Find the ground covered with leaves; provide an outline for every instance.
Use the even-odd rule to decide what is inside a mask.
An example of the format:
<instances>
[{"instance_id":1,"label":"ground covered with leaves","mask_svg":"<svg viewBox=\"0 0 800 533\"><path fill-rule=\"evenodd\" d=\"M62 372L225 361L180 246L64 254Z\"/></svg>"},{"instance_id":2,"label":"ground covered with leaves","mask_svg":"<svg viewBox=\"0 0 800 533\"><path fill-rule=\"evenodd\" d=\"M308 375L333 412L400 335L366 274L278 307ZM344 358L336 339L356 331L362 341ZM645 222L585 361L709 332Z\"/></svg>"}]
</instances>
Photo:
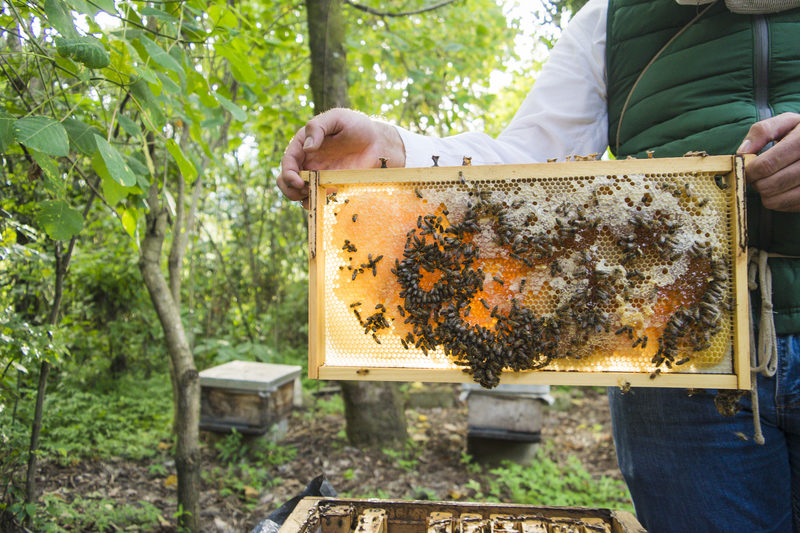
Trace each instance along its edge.
<instances>
[{"instance_id":1,"label":"ground covered with leaves","mask_svg":"<svg viewBox=\"0 0 800 533\"><path fill-rule=\"evenodd\" d=\"M445 408L407 408L409 440L401 449L362 450L347 445L341 399L338 394L309 396L308 406L291 413L284 438L276 442L263 438L249 439L236 435L204 434L203 459L203 485L201 499L203 532L239 532L248 530L297 493L314 477L324 473L340 496L383 498L513 502L543 505L577 505L631 509L616 462L605 390L593 388L554 388L555 404L545 408L542 442L534 459L527 465L505 462L499 465L478 464L467 453L467 406L458 399L459 388L452 386L453 406ZM44 531L176 531L176 479L170 439L155 441L147 457L123 459L63 457L44 461L38 485L42 491L38 522Z\"/></svg>"}]
</instances>

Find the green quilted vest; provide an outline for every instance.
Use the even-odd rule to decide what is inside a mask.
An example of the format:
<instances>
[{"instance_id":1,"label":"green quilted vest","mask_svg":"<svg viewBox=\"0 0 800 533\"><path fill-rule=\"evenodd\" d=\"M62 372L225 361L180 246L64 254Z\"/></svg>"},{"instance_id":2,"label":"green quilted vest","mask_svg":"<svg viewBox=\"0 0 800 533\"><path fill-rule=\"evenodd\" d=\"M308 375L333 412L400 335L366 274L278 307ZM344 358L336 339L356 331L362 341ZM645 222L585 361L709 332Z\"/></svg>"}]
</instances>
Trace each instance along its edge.
<instances>
[{"instance_id":1,"label":"green quilted vest","mask_svg":"<svg viewBox=\"0 0 800 533\"><path fill-rule=\"evenodd\" d=\"M620 116L626 99L637 77L660 49L706 6L680 6L673 0L611 0L608 9L606 54L608 91L609 143L616 157L646 157L646 150L653 150L656 158L680 156L689 151L704 150L712 155L733 154L752 124L758 120L787 111L800 112L800 8L771 15L746 16L730 13L721 0L667 47L645 73L631 96L620 128ZM748 232L750 245L778 254L800 256L800 214L771 211L763 208L757 194L748 192ZM800 259L771 258L775 326L779 334L800 333ZM615 145L619 127L619 148Z\"/></svg>"}]
</instances>

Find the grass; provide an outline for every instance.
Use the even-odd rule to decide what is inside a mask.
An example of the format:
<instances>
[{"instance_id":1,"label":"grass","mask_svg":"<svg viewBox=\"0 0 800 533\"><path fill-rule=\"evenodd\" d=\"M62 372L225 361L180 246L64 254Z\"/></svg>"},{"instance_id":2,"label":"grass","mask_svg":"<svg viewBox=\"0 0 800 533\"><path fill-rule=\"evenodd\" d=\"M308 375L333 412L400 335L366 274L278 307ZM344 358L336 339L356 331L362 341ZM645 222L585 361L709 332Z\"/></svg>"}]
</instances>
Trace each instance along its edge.
<instances>
[{"instance_id":1,"label":"grass","mask_svg":"<svg viewBox=\"0 0 800 533\"><path fill-rule=\"evenodd\" d=\"M633 511L630 495L623 482L603 476L593 477L575 456L569 456L564 464L557 464L551 457L553 453L553 443L549 443L538 450L536 457L527 465L522 465L505 460L500 467L491 469L481 482L474 479L466 486L474 492L472 499L476 501L489 501L515 503L532 505L579 506L598 508L607 508Z\"/></svg>"},{"instance_id":2,"label":"grass","mask_svg":"<svg viewBox=\"0 0 800 533\"><path fill-rule=\"evenodd\" d=\"M157 375L147 379L124 377L112 383L95 383L91 388L64 381L49 390L45 401L43 427L40 437L39 464L50 459L62 465L76 464L85 459L106 460L121 458L137 461L163 455L165 443L171 443L172 406L169 376ZM34 516L34 530L45 532L78 531L153 531L165 520L157 508L148 502L123 502L107 498L97 493L67 499L57 494L46 494L36 504L22 505L21 483L24 478L24 463L27 453L0 453L0 470L11 494L16 494L6 503L0 502L0 510L4 509L20 518ZM7 411L0 412L0 425L9 450L27 451L35 392L30 390L18 406L16 419ZM151 474L158 476L160 468L154 465Z\"/></svg>"},{"instance_id":3,"label":"grass","mask_svg":"<svg viewBox=\"0 0 800 533\"><path fill-rule=\"evenodd\" d=\"M59 461L63 465L87 458L104 459L115 457L137 460L151 457L159 453L158 442L171 440L172 407L170 382L168 376L154 376L147 380L128 377L118 380L115 387L102 390L93 390L63 385L48 391L44 408L43 428L40 438L41 458ZM12 421L7 413L0 413L0 424L5 428L14 448L27 449L25 442L29 439L34 397L32 393L26 403L20 403L17 419Z\"/></svg>"},{"instance_id":4,"label":"grass","mask_svg":"<svg viewBox=\"0 0 800 533\"><path fill-rule=\"evenodd\" d=\"M144 501L123 503L117 500L90 494L85 497L77 497L68 502L55 495L46 495L42 497L39 511L36 515L35 530L44 533L58 533L70 531L142 531L152 531L165 521L159 509L150 503Z\"/></svg>"}]
</instances>

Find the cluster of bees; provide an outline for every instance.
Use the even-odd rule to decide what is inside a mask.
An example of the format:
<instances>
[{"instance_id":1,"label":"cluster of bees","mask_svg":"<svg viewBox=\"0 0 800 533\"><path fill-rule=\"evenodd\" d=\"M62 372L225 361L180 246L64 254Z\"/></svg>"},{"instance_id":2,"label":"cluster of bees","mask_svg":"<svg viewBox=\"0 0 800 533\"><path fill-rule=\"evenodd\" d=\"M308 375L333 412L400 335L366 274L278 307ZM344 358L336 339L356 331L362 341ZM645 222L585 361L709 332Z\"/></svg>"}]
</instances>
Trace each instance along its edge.
<instances>
[{"instance_id":1,"label":"cluster of bees","mask_svg":"<svg viewBox=\"0 0 800 533\"><path fill-rule=\"evenodd\" d=\"M651 378L655 378L662 370L690 362L689 351L704 351L720 329L728 292L728 266L709 242L696 240L689 249L679 240L680 221L667 210L656 210L648 216L634 215L625 224L625 231L616 231L615 244L620 260L611 266L592 244L606 227L591 208L599 203L596 192L588 205L564 201L554 209L555 225L547 231L530 231L537 220L536 212L528 212L522 225L512 214L523 206L521 201L510 203L492 200L492 192L474 189L459 221L450 221L446 208L439 214L419 215L415 226L407 232L402 257L395 260L391 271L400 289L397 313L409 329L400 342L405 349L417 348L426 354L439 347L481 385L490 389L498 384L503 369L517 371L540 369L563 358L579 359L591 355L597 335L629 339L631 348L644 350L654 340L657 344ZM639 267L639 259L656 256L662 264L670 264L686 254L705 282L700 297L676 307L657 339L650 339L638 329L620 322L620 317L610 311L622 301L631 301L648 280ZM538 313L524 303L525 278L517 279L517 294L503 310L478 297L485 283L508 283L500 276L488 277L481 265L481 248L475 244L477 235L489 229L496 246L506 251L507 256L530 270L545 267L552 277L565 277L582 290L573 290L548 313ZM393 328L386 307L379 303L368 316L357 301L349 305L365 332L380 344L380 334ZM373 272L382 255L369 255L366 264L348 265L354 281L359 273ZM473 305L482 305L489 313L492 322L477 323L469 318ZM689 187L665 186L663 192L691 199ZM356 246L346 239L341 250L355 252ZM708 199L693 199L694 208L704 207ZM639 200L648 207L653 199L649 192ZM422 284L423 276L435 274L434 282ZM423 194L415 188L417 199Z\"/></svg>"}]
</instances>

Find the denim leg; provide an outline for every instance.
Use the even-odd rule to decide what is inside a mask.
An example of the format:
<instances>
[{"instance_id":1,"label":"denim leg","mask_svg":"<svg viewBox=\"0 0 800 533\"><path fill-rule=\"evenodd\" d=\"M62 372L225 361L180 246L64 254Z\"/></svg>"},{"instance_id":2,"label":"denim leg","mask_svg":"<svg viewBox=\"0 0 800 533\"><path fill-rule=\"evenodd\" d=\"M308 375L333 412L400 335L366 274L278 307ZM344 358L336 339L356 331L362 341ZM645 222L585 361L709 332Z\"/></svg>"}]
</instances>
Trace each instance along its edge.
<instances>
[{"instance_id":1,"label":"denim leg","mask_svg":"<svg viewBox=\"0 0 800 533\"><path fill-rule=\"evenodd\" d=\"M715 391L701 391L691 396L683 389L635 388L623 395L617 387L609 390L614 435L620 467L632 494L637 516L649 533L672 532L789 532L798 529L800 482L800 349L797 336L781 336L779 342L779 370L774 378L759 377L759 398L762 426L766 442L763 446L754 443L751 405L748 394L741 402L745 408L734 417L724 417L717 412L713 400Z\"/></svg>"},{"instance_id":2,"label":"denim leg","mask_svg":"<svg viewBox=\"0 0 800 533\"><path fill-rule=\"evenodd\" d=\"M780 350L785 356L779 359L779 363L776 375L777 383L777 415L779 423L786 436L792 475L792 509L794 520L794 533L800 532L800 335L788 335L779 337L778 345Z\"/></svg>"}]
</instances>

